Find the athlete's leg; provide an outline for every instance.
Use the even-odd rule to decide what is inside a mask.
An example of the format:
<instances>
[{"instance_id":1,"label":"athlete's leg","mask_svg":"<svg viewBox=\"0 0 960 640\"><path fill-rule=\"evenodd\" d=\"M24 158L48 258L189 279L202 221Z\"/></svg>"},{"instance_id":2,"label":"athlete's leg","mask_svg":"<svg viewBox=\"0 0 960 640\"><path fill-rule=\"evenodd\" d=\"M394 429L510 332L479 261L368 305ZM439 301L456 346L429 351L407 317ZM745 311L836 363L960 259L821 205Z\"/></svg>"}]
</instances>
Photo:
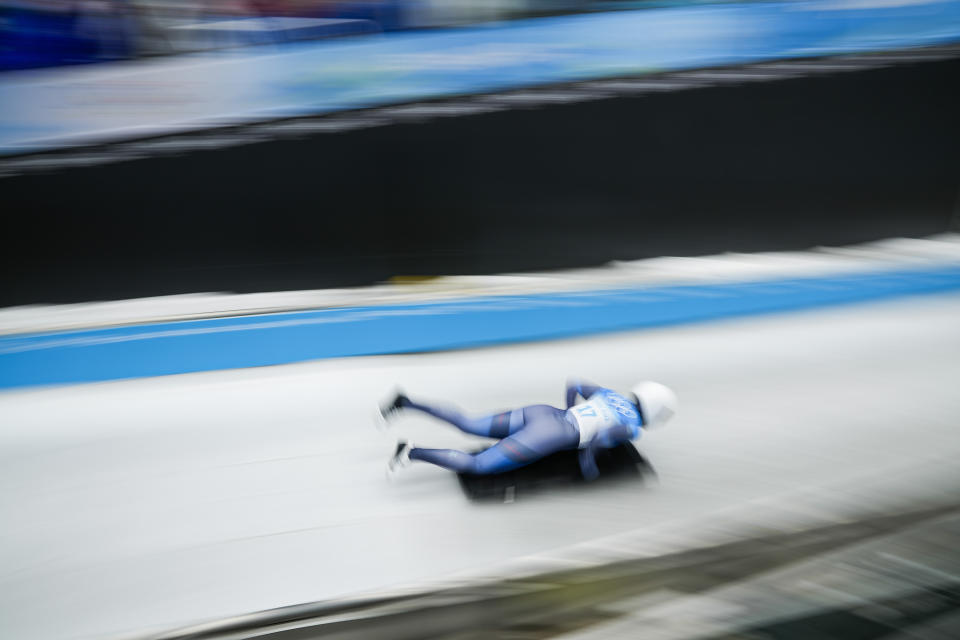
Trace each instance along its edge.
<instances>
[{"instance_id":1,"label":"athlete's leg","mask_svg":"<svg viewBox=\"0 0 960 640\"><path fill-rule=\"evenodd\" d=\"M565 419L563 411L543 404L523 409L526 419L524 427L486 450L475 454L449 449L429 449L415 448L409 451L409 459L422 460L458 472L485 474L504 472L526 465L560 450L574 448L579 444L579 437L575 427Z\"/></svg>"},{"instance_id":2,"label":"athlete's leg","mask_svg":"<svg viewBox=\"0 0 960 640\"><path fill-rule=\"evenodd\" d=\"M501 472L522 466L522 464L508 457L502 447L505 441L503 440L484 451L476 454L450 449L436 449L414 448L409 451L409 459L414 460L420 460L460 473L484 474Z\"/></svg>"},{"instance_id":3,"label":"athlete's leg","mask_svg":"<svg viewBox=\"0 0 960 640\"><path fill-rule=\"evenodd\" d=\"M457 409L432 405L412 400L407 397L403 397L400 402L402 407L420 411L444 421L467 433L486 437L499 438L504 438L522 428L524 411L521 409L475 418L466 417Z\"/></svg>"}]
</instances>

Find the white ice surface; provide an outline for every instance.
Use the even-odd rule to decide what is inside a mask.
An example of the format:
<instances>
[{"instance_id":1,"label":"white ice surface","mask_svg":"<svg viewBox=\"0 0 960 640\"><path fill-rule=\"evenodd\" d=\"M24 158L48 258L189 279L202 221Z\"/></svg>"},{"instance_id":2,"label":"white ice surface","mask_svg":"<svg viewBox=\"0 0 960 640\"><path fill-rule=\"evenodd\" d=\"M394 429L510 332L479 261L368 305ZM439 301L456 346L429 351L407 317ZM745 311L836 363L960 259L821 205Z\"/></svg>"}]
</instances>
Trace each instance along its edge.
<instances>
[{"instance_id":1,"label":"white ice surface","mask_svg":"<svg viewBox=\"0 0 960 640\"><path fill-rule=\"evenodd\" d=\"M956 294L539 344L431 354L360 358L0 394L0 638L125 637L199 621L302 602L338 598L456 576L512 570L531 556L577 558L632 540L658 545L665 527L691 538L729 525L731 514L753 510L769 519L802 522L818 515L951 496L960 490L960 295ZM670 427L647 434L639 445L659 472L660 484L644 488L631 484L548 493L512 504L473 505L463 497L452 474L426 465L414 466L397 483L386 482L383 466L398 433L427 446L464 446L477 442L423 416L404 417L391 434L376 431L371 416L375 403L397 382L414 396L453 402L474 413L540 402L559 404L568 374L623 388L646 376L676 387L683 406Z\"/></svg>"}]
</instances>

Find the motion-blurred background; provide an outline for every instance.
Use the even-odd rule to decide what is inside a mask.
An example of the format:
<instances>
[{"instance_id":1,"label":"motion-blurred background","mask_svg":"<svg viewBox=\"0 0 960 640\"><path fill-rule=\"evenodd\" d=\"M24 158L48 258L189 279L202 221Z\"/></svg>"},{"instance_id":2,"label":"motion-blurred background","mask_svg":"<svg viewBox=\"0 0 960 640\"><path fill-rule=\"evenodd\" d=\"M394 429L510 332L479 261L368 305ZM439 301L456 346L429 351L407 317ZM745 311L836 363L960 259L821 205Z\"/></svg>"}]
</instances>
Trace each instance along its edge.
<instances>
[{"instance_id":1,"label":"motion-blurred background","mask_svg":"<svg viewBox=\"0 0 960 640\"><path fill-rule=\"evenodd\" d=\"M728 638L947 638L960 633L959 436L960 382L960 1L788 0L770 2L513 0L253 1L147 0L0 0L0 198L3 222L0 302L0 636L15 638ZM390 484L382 471L398 439L473 450L488 443L411 415L385 433L372 428L374 408L395 388L481 414L536 403L558 404L570 376L625 390L641 379L660 380L678 391L682 408L671 428L647 434L598 483L584 484L570 469L476 481L419 464Z\"/></svg>"},{"instance_id":2,"label":"motion-blurred background","mask_svg":"<svg viewBox=\"0 0 960 640\"><path fill-rule=\"evenodd\" d=\"M433 2L429 0L338 1L318 0L4 0L0 8L3 13L3 69L27 68L178 53L251 44L276 43L341 35L442 27L523 17L585 11L599 11L634 6L655 6L655 2L555 0L506 0Z\"/></svg>"}]
</instances>

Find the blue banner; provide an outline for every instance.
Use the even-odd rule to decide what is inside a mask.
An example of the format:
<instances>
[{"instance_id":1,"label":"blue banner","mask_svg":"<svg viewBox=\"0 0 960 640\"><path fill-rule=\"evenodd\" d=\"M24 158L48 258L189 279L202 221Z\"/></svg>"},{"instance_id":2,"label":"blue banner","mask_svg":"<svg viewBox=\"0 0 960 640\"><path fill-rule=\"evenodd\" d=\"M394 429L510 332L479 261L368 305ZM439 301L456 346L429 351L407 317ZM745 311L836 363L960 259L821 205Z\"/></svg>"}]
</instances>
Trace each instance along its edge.
<instances>
[{"instance_id":1,"label":"blue banner","mask_svg":"<svg viewBox=\"0 0 960 640\"><path fill-rule=\"evenodd\" d=\"M515 87L726 64L929 45L960 40L960 0L800 0L788 2L703 5L556 17L433 31L388 33L333 41L301 43L142 61L107 63L89 67L10 73L0 76L0 154L13 154L94 141L112 140L276 118L334 112L347 109Z\"/></svg>"}]
</instances>

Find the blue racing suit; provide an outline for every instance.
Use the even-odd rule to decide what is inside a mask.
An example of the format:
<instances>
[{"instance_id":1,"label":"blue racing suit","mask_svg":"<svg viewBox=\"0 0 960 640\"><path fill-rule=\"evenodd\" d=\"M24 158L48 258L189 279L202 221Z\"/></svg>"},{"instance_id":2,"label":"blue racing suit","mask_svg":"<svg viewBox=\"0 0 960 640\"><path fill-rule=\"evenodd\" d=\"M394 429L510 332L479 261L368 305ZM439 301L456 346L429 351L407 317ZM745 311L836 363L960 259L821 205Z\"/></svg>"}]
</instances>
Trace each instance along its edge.
<instances>
[{"instance_id":1,"label":"blue racing suit","mask_svg":"<svg viewBox=\"0 0 960 640\"><path fill-rule=\"evenodd\" d=\"M592 479L599 475L595 459L597 449L614 447L638 437L642 426L642 418L635 404L620 394L607 388L577 382L567 385L565 410L548 405L535 405L474 419L468 418L455 409L434 406L407 399L403 406L423 412L445 421L467 433L501 439L498 443L478 453L472 454L457 450L413 448L409 453L411 459L420 460L462 473L483 474L499 473L521 467L561 450L578 449L581 470L585 478ZM578 396L586 401L575 405Z\"/></svg>"}]
</instances>

